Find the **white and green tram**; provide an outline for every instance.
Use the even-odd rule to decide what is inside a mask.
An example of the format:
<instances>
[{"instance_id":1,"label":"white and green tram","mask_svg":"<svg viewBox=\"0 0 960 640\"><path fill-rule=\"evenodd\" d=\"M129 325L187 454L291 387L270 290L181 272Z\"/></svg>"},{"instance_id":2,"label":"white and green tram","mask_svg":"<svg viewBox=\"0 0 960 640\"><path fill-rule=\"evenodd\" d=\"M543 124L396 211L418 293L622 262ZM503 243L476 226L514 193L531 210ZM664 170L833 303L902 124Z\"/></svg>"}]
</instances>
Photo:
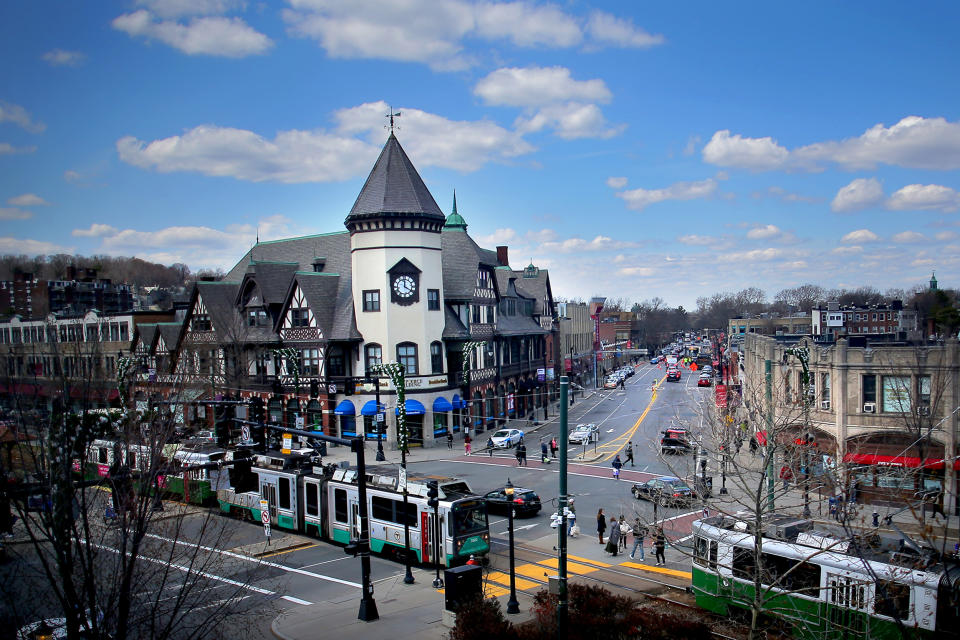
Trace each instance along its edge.
<instances>
[{"instance_id":1,"label":"white and green tram","mask_svg":"<svg viewBox=\"0 0 960 640\"><path fill-rule=\"evenodd\" d=\"M439 536L441 543L440 563L445 566L463 565L472 555L482 559L489 553L490 539L486 501L472 492L464 479L410 473L407 478L407 510L405 519L403 495L398 488L398 468L372 465L366 469L366 490L371 552L403 558L405 520L409 534L409 547L415 561L425 564L436 563L434 540ZM343 544L358 538L360 525L358 476L357 469L341 468L331 471L314 466L298 454L269 453L256 455L247 478L235 472L231 474L232 487L216 492L221 511L261 522L263 500L267 506L268 518L272 526ZM439 519L427 505L427 483L430 479L438 481Z\"/></svg>"},{"instance_id":2,"label":"white and green tram","mask_svg":"<svg viewBox=\"0 0 960 640\"><path fill-rule=\"evenodd\" d=\"M931 549L921 549L911 541L870 531L844 539L841 529L825 530L825 524L779 515L769 519L762 536L761 555L756 554L755 537L749 520L720 515L696 521L693 526L694 558L692 570L692 587L698 606L722 615L736 615L751 611L758 573L761 586L761 609L764 615L776 617L791 626L794 637L817 639L960 638L960 566L954 558L944 558Z\"/></svg>"}]
</instances>

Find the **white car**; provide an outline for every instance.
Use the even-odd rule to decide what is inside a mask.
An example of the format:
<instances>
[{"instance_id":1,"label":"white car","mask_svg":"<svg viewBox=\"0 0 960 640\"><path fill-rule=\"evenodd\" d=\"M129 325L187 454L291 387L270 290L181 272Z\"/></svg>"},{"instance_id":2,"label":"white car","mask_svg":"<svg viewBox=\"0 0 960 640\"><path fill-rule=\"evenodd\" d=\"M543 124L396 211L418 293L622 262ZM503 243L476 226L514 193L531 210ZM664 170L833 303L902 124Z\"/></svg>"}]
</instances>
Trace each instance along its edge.
<instances>
[{"instance_id":1,"label":"white car","mask_svg":"<svg viewBox=\"0 0 960 640\"><path fill-rule=\"evenodd\" d=\"M522 430L516 429L500 429L491 436L491 439L495 448L508 448L516 445L523 439L524 433Z\"/></svg>"},{"instance_id":2,"label":"white car","mask_svg":"<svg viewBox=\"0 0 960 640\"><path fill-rule=\"evenodd\" d=\"M591 442L595 442L599 440L599 428L593 423L587 424L578 424L576 428L569 434L569 444L582 444Z\"/></svg>"}]
</instances>

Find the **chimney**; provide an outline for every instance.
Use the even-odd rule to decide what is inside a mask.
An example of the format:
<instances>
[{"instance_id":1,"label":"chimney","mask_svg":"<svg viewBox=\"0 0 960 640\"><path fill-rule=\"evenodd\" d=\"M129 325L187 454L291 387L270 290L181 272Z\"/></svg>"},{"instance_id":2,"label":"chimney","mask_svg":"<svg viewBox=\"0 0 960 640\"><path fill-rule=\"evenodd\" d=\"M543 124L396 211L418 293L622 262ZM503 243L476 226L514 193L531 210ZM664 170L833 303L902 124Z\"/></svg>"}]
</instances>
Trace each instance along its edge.
<instances>
[{"instance_id":1,"label":"chimney","mask_svg":"<svg viewBox=\"0 0 960 640\"><path fill-rule=\"evenodd\" d=\"M497 253L497 257L498 263L502 266L509 266L508 255L508 246L497 246L496 249Z\"/></svg>"}]
</instances>

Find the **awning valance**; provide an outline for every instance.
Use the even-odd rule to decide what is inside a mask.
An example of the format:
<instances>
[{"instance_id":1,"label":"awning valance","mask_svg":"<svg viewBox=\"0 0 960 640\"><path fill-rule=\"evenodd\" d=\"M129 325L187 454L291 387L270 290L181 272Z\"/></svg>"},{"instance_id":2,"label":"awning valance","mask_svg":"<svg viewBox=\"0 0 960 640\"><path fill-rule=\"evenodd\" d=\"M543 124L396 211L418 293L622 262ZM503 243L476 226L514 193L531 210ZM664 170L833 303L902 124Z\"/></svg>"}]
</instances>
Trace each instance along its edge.
<instances>
[{"instance_id":1,"label":"awning valance","mask_svg":"<svg viewBox=\"0 0 960 640\"><path fill-rule=\"evenodd\" d=\"M451 403L453 408L458 410L467 408L466 402L460 398L460 396L455 394L452 399Z\"/></svg>"},{"instance_id":2,"label":"awning valance","mask_svg":"<svg viewBox=\"0 0 960 640\"><path fill-rule=\"evenodd\" d=\"M945 468L945 460L937 458L930 458L922 459L918 457L904 456L896 456L872 454L855 454L849 453L844 456L844 462L848 463L872 465L877 466L917 468L923 467L927 469L936 470L941 470ZM954 460L954 469L960 469L960 460Z\"/></svg>"},{"instance_id":3,"label":"awning valance","mask_svg":"<svg viewBox=\"0 0 960 640\"><path fill-rule=\"evenodd\" d=\"M361 414L364 416L371 416L376 415L377 411L377 406L376 401L370 400L364 404L361 410ZM385 412L385 406L381 401L380 406L380 412Z\"/></svg>"},{"instance_id":4,"label":"awning valance","mask_svg":"<svg viewBox=\"0 0 960 640\"><path fill-rule=\"evenodd\" d=\"M334 414L339 415L356 415L356 410L354 404L349 400L342 400L337 406L334 411Z\"/></svg>"},{"instance_id":5,"label":"awning valance","mask_svg":"<svg viewBox=\"0 0 960 640\"><path fill-rule=\"evenodd\" d=\"M407 415L422 415L426 412L423 404L417 400L407 399L405 402L405 411ZM395 412L399 415L399 406Z\"/></svg>"},{"instance_id":6,"label":"awning valance","mask_svg":"<svg viewBox=\"0 0 960 640\"><path fill-rule=\"evenodd\" d=\"M441 412L445 412L453 410L453 405L447 400L443 397L438 397L434 400L433 407L433 413Z\"/></svg>"}]
</instances>

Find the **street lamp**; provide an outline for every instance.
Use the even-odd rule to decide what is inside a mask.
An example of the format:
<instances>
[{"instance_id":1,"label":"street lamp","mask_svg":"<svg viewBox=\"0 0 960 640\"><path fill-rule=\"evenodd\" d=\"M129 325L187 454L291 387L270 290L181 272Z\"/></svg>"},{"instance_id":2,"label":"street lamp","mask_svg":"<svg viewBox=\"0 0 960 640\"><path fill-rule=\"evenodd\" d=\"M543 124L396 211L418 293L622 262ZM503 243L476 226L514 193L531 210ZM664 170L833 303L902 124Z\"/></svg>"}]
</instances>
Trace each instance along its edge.
<instances>
[{"instance_id":1,"label":"street lamp","mask_svg":"<svg viewBox=\"0 0 960 640\"><path fill-rule=\"evenodd\" d=\"M516 614L520 612L519 605L516 595L515 582L514 530L514 526L513 522L514 516L513 498L514 494L514 486L508 478L505 488L508 505L509 556L510 580L510 598L508 602L506 612L509 614Z\"/></svg>"}]
</instances>

